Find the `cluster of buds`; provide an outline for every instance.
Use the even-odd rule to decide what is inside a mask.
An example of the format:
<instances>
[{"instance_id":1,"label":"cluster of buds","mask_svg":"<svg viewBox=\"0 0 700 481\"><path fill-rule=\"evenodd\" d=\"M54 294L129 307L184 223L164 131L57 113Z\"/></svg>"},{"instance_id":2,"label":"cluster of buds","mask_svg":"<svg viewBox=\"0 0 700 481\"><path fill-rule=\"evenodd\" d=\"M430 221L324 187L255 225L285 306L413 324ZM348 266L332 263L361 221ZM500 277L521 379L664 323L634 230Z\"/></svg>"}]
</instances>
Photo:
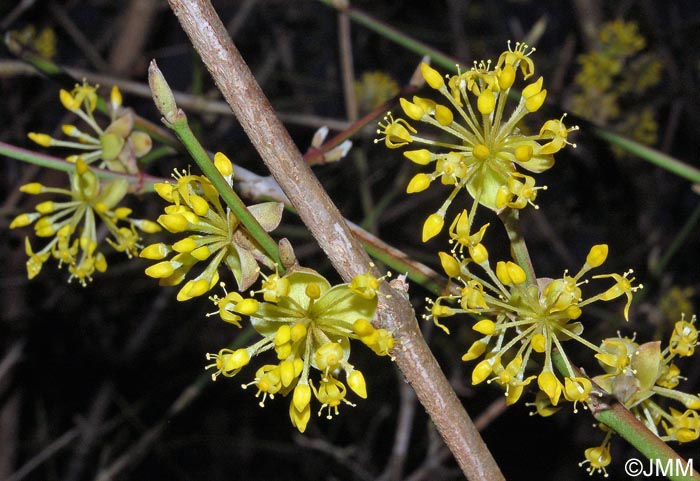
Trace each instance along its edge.
<instances>
[{"instance_id":1,"label":"cluster of buds","mask_svg":"<svg viewBox=\"0 0 700 481\"><path fill-rule=\"evenodd\" d=\"M554 154L569 144L568 135L574 128L566 127L562 118L545 121L537 135L524 135L517 126L525 116L540 109L544 103L547 93L541 77L525 86L520 93L519 100L506 120L504 116L510 93L519 75L525 82L534 75L534 64L530 56L533 51L526 44L517 43L513 51L509 45L494 65L489 61L476 62L470 70L445 78L429 65L421 63L421 72L427 84L442 95L447 102L443 104L430 99L416 96L411 101L401 98L401 106L408 119L429 124L457 141L451 142L420 136L414 125L402 118L395 119L389 114L378 131L388 148L424 145L421 149L404 151L404 156L420 166L431 166L432 172L416 174L408 184L407 193L416 193L427 189L433 181L439 180L441 184L453 186L453 190L440 208L425 221L423 232L423 242L435 236L443 229L447 210L460 190L466 189L477 203L495 211L508 207L518 209L533 203L541 187L536 187L533 177L516 171L516 166L533 173L543 172L554 165Z\"/></svg>"},{"instance_id":2,"label":"cluster of buds","mask_svg":"<svg viewBox=\"0 0 700 481\"><path fill-rule=\"evenodd\" d=\"M289 414L292 424L303 433L310 418L312 397L320 403L319 416L325 411L330 420L341 404L354 405L347 399L348 389L364 400L368 395L364 375L349 362L351 339L359 340L380 356L388 355L395 342L388 330L375 328L370 322L376 312L378 280L369 274L358 275L348 284L331 285L322 275L310 269L297 267L283 275L275 274L264 276L261 289L250 296L262 295L262 300L243 296L237 292L225 293L224 297L214 296L210 298L217 307L217 312L223 320L241 327L242 316L247 316L254 328L263 338L249 346L235 350L222 349L217 353L207 354L207 359L215 361L206 367L215 370L211 378L234 376L256 356L268 351L274 351L276 363L263 365L257 369L255 379L241 387L255 386L262 407L268 397L291 395Z\"/></svg>"}]
</instances>

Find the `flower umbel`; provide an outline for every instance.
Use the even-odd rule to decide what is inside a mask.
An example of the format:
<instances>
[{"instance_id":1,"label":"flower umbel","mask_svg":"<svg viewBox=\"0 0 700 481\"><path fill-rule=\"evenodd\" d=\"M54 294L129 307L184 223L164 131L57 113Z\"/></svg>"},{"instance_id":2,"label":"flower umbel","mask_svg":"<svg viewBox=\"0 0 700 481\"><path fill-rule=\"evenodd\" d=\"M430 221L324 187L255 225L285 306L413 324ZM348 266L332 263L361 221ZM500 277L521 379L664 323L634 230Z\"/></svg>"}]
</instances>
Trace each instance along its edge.
<instances>
[{"instance_id":1,"label":"flower umbel","mask_svg":"<svg viewBox=\"0 0 700 481\"><path fill-rule=\"evenodd\" d=\"M603 340L600 347L601 352L595 356L606 373L595 377L593 381L604 391L616 397L641 422L652 432L665 441L674 441L684 443L697 441L700 437L700 395L686 393L678 388L684 377L675 361L679 358L692 356L698 343L698 334L695 315L689 322L682 318L674 324L674 328L666 346L663 350L661 341L655 341L639 344L633 339L625 337L608 338ZM609 446L610 431L608 431L603 445ZM610 462L609 447L606 459ZM586 458L589 459L589 450L586 450ZM593 459L590 467L595 468ZM676 407L668 405L675 402Z\"/></svg>"},{"instance_id":2,"label":"flower umbel","mask_svg":"<svg viewBox=\"0 0 700 481\"><path fill-rule=\"evenodd\" d=\"M33 224L37 237L52 238L39 252L34 252L28 237L24 240L28 257L27 268L29 280L39 274L44 263L52 256L59 261L59 267L66 264L70 273L69 281L74 278L84 285L91 280L94 272L104 272L107 268L107 261L100 247L100 240L97 232L99 219L111 235L106 240L115 250L126 253L130 257L136 255L141 247L139 230L148 233L156 233L161 229L155 222L130 218L132 209L118 206L128 191L128 184L125 179L119 178L103 183L82 159L77 159L75 170L70 176L70 189L50 187L37 183L26 184L19 189L26 194L54 194L67 197L65 201L47 200L36 205L36 212L18 215L10 224L10 228L24 227Z\"/></svg>"},{"instance_id":3,"label":"flower umbel","mask_svg":"<svg viewBox=\"0 0 700 481\"><path fill-rule=\"evenodd\" d=\"M92 134L83 131L74 125L66 124L62 126L63 134L74 140L55 139L46 134L31 132L28 135L31 140L44 147L64 147L79 152L68 156L67 160L74 162L80 159L88 164L99 161L99 167L118 172L138 173L136 161L151 151L152 141L147 133L134 130L134 115L131 110L122 106L122 95L117 87L113 86L107 105L110 123L104 130L95 119L94 114L98 101L97 86L92 86L84 81L82 85L77 84L72 91L60 90L60 101L65 108L78 116L93 132Z\"/></svg>"},{"instance_id":4,"label":"flower umbel","mask_svg":"<svg viewBox=\"0 0 700 481\"><path fill-rule=\"evenodd\" d=\"M497 211L505 207L520 209L534 202L539 188L532 177L517 172L516 166L530 172L539 173L549 169L554 163L553 155L569 143L568 135L574 128L565 127L563 119L546 121L537 135L526 135L518 127L525 116L540 109L544 102L547 93L541 77L523 87L518 104L511 108L509 118L505 116L510 91L519 76L525 81L534 75L533 49L522 43L516 43L514 51L509 44L508 49L501 55L495 65L490 61L475 62L469 71L444 78L434 69L425 63L421 64L421 72L427 84L441 94L446 102L442 104L427 98L415 96L411 101L401 98L401 105L405 114L409 119L429 124L457 141L436 140L418 135L416 127L404 119L387 116L378 131L388 148L424 146L418 149L405 151L404 155L416 164L431 166L432 172L418 174L409 182L408 193L424 191L435 179L454 188L437 214L442 219L458 192L465 188L476 201L470 215L474 215L477 203ZM436 236L440 229L435 229L429 233Z\"/></svg>"},{"instance_id":5,"label":"flower umbel","mask_svg":"<svg viewBox=\"0 0 700 481\"><path fill-rule=\"evenodd\" d=\"M366 273L356 277L351 283L333 286L320 274L310 269L298 267L282 276L275 274L265 278L261 289L253 294L261 294L264 300L260 302L237 295L227 294L225 298L212 297L223 319L231 322L230 315L235 313L237 325L241 314L249 316L251 324L263 338L250 346L234 351L223 349L216 354L208 354L207 358L216 361L206 367L216 369L212 378L233 376L254 357L268 351L274 351L277 363L264 365L257 370L254 380L242 387L255 386L262 407L267 397L292 394L289 413L292 424L303 433L309 420L312 396L321 404L319 415L325 411L328 419L337 413L341 404L354 405L347 399L348 387L360 398L368 397L364 375L349 363L351 338L359 340L379 355L387 355L394 345L394 340L387 330L374 328L370 322L374 315L377 305L376 291L365 287L373 284ZM345 383L339 379L343 372L345 377Z\"/></svg>"},{"instance_id":6,"label":"flower umbel","mask_svg":"<svg viewBox=\"0 0 700 481\"><path fill-rule=\"evenodd\" d=\"M146 269L146 275L160 279L160 285L178 285L182 283L190 271L197 263L207 261L207 266L195 277L188 280L178 293L177 300L184 301L205 294L219 283L219 268L222 263L232 271L240 290L246 289L256 281L259 275L258 262L272 269L272 262L230 209L223 205L216 189L206 177L177 171L173 174L177 182L155 184L156 192L165 200L172 204L165 208L165 213L158 218L158 223L173 234L189 233L189 235L169 245L162 243L149 245L139 255L144 258L161 261ZM274 230L281 220L283 205L276 202L267 202L247 207L250 212L267 232ZM216 153L214 161L216 168L230 184L233 179L233 167L229 159L222 153ZM174 253L168 261L164 259Z\"/></svg>"},{"instance_id":7,"label":"flower umbel","mask_svg":"<svg viewBox=\"0 0 700 481\"><path fill-rule=\"evenodd\" d=\"M473 327L482 337L472 344L462 359L468 361L483 357L472 371L472 384L495 381L505 387L508 405L517 402L526 386L535 378L541 391L545 393L553 406L557 406L562 397L571 402L585 402L592 389L590 381L577 375L565 352L564 341L575 340L597 353L602 350L581 336L583 325L578 320L582 313L582 308L596 301L613 299L611 291L619 282L609 289L589 298L584 298L581 286L589 281L583 278L590 270L603 264L607 256L607 245L597 245L591 249L584 264L576 275L572 276L565 272L560 279L538 279L536 283L528 284L524 269L514 262L498 262L495 271L491 268L485 248L480 248L481 235L469 235L464 212L457 220L452 234L457 243L452 255L441 253L441 260L447 274L461 286L459 295L449 294L437 298L426 317L438 323L440 318L462 313L473 315L479 319ZM556 373L552 355L556 349L569 373L563 380ZM526 375L531 357L543 355L540 373ZM615 297L636 291L640 286L630 284L616 293ZM485 272L486 277L477 275L470 267L475 263ZM470 258L461 254L462 246L468 247ZM448 303L457 303L456 307L447 307Z\"/></svg>"}]
</instances>

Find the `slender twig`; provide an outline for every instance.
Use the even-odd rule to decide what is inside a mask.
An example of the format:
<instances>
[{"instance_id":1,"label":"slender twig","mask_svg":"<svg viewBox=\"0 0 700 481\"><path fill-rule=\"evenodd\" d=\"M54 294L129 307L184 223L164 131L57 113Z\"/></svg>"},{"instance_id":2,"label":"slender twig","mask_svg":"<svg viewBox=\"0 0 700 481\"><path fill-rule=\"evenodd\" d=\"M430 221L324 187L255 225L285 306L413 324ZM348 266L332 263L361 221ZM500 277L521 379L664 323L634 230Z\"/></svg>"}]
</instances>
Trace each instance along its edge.
<instances>
[{"instance_id":1,"label":"slender twig","mask_svg":"<svg viewBox=\"0 0 700 481\"><path fill-rule=\"evenodd\" d=\"M680 161L664 153L650 147L641 144L630 139L600 128L594 128L595 135L613 144L658 166L692 182L696 183L700 182L700 169Z\"/></svg>"},{"instance_id":2,"label":"slender twig","mask_svg":"<svg viewBox=\"0 0 700 481\"><path fill-rule=\"evenodd\" d=\"M39 153L9 144L0 141L0 155L55 170L71 173L75 171L75 163L69 162L61 158ZM151 176L147 174L131 174L121 173L94 167L90 168L99 178L107 180L119 178L127 179L131 188L135 193L152 192L154 183L165 182L169 179L167 179Z\"/></svg>"},{"instance_id":3,"label":"slender twig","mask_svg":"<svg viewBox=\"0 0 700 481\"><path fill-rule=\"evenodd\" d=\"M48 445L37 454L30 459L9 477L5 481L20 481L26 477L39 466L45 462L61 450L72 443L80 434L80 428L76 426L67 431Z\"/></svg>"},{"instance_id":4,"label":"slender twig","mask_svg":"<svg viewBox=\"0 0 700 481\"><path fill-rule=\"evenodd\" d=\"M342 277L347 280L369 269L369 258L312 172L262 92L210 3L203 0L168 0L171 7L237 118L280 186L285 192L303 220ZM433 420L466 476L473 480L497 480L504 479L498 466L462 406L421 335L413 310L407 298L397 291L392 291L385 283L378 312L377 324L390 330L399 342L393 353L397 364L416 391L417 396Z\"/></svg>"},{"instance_id":5,"label":"slender twig","mask_svg":"<svg viewBox=\"0 0 700 481\"><path fill-rule=\"evenodd\" d=\"M536 281L536 277L530 256L519 226L519 210L508 208L498 214L507 232L510 241L511 249L514 259L526 273L528 284L532 284Z\"/></svg>"},{"instance_id":6,"label":"slender twig","mask_svg":"<svg viewBox=\"0 0 700 481\"><path fill-rule=\"evenodd\" d=\"M617 401L608 404L594 396L590 396L590 408L593 415L597 420L612 429L637 449L646 457L664 466L671 465L678 466L678 461L685 466L689 465L674 450L653 433L627 409ZM670 472L665 476L674 481L681 481L700 480L700 474L693 469L688 476L681 476L674 472Z\"/></svg>"},{"instance_id":7,"label":"slender twig","mask_svg":"<svg viewBox=\"0 0 700 481\"><path fill-rule=\"evenodd\" d=\"M282 272L284 270L277 244L247 208L245 204L227 181L217 169L208 153L201 144L191 129L185 113L174 104L174 97L154 60L149 67L149 82L153 91L154 99L157 107L163 116L163 122L173 130L202 171L237 218Z\"/></svg>"},{"instance_id":8,"label":"slender twig","mask_svg":"<svg viewBox=\"0 0 700 481\"><path fill-rule=\"evenodd\" d=\"M444 54L409 36L398 30L358 9L347 5L348 2L338 2L334 0L322 0L320 1L343 12L352 20L400 45L408 50L424 55L429 55L435 63L445 68L454 68L457 62L454 58Z\"/></svg>"},{"instance_id":9,"label":"slender twig","mask_svg":"<svg viewBox=\"0 0 700 481\"><path fill-rule=\"evenodd\" d=\"M665 250L663 255L659 260L652 268L652 273L659 278L665 270L668 264L677 253L693 232L697 232L697 226L700 221L700 204L698 204L690 215L689 215L680 231L676 235L671 243Z\"/></svg>"}]
</instances>

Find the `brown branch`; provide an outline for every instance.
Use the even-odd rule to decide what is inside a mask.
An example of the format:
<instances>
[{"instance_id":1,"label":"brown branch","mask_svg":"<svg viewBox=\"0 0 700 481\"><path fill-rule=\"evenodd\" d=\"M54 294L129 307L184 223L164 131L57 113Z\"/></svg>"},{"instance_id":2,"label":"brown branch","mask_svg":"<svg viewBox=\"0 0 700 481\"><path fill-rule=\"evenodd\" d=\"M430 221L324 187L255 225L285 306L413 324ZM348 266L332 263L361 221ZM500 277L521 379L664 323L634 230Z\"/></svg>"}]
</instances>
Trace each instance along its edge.
<instances>
[{"instance_id":1,"label":"brown branch","mask_svg":"<svg viewBox=\"0 0 700 481\"><path fill-rule=\"evenodd\" d=\"M351 233L343 218L313 174L269 103L208 0L168 0L172 9L238 120L274 177L339 273L346 280L369 269L370 260L360 243ZM441 370L421 334L412 308L405 293L393 292L386 284L382 289L392 297L382 296L376 324L391 331L400 343L393 353L397 364L416 392L418 398L429 414L467 477L473 480L497 480L504 479L497 465Z\"/></svg>"}]
</instances>

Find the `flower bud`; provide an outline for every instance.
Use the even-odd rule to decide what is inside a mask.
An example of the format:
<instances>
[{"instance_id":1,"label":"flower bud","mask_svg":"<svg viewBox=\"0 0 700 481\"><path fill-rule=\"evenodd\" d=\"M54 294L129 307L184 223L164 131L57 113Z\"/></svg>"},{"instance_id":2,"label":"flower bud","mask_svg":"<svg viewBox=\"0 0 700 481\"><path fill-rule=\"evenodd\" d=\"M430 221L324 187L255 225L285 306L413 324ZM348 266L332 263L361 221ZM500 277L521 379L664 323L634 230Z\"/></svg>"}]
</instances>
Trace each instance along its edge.
<instances>
[{"instance_id":1,"label":"flower bud","mask_svg":"<svg viewBox=\"0 0 700 481\"><path fill-rule=\"evenodd\" d=\"M588 254L586 259L586 263L593 268L598 267L604 263L607 258L608 254L608 244L599 244L593 246L590 250Z\"/></svg>"},{"instance_id":2,"label":"flower bud","mask_svg":"<svg viewBox=\"0 0 700 481\"><path fill-rule=\"evenodd\" d=\"M417 105L411 102L404 98L400 98L400 104L406 115L410 118L414 120L421 120L425 113L423 109Z\"/></svg>"},{"instance_id":3,"label":"flower bud","mask_svg":"<svg viewBox=\"0 0 700 481\"><path fill-rule=\"evenodd\" d=\"M352 372L348 375L347 380L348 385L351 389L354 392L363 399L367 399L366 383L363 375L360 371L356 370L352 370Z\"/></svg>"},{"instance_id":4,"label":"flower bud","mask_svg":"<svg viewBox=\"0 0 700 481\"><path fill-rule=\"evenodd\" d=\"M446 126L451 125L454 119L454 116L451 110L447 107L443 105L438 104L435 108L435 112L434 114L435 118L441 125Z\"/></svg>"},{"instance_id":5,"label":"flower bud","mask_svg":"<svg viewBox=\"0 0 700 481\"><path fill-rule=\"evenodd\" d=\"M440 261L444 271L450 278L454 278L458 277L461 273L461 267L459 261L451 255L444 252L439 252Z\"/></svg>"},{"instance_id":6,"label":"flower bud","mask_svg":"<svg viewBox=\"0 0 700 481\"><path fill-rule=\"evenodd\" d=\"M176 103L173 93L159 68L153 59L149 65L148 74L149 84L155 105L168 123L174 123L179 119L184 117L184 113L178 109Z\"/></svg>"},{"instance_id":7,"label":"flower bud","mask_svg":"<svg viewBox=\"0 0 700 481\"><path fill-rule=\"evenodd\" d=\"M303 411L305 407L309 405L311 398L311 390L308 384L298 383L294 390L293 397L293 403L295 408L299 411Z\"/></svg>"},{"instance_id":8,"label":"flower bud","mask_svg":"<svg viewBox=\"0 0 700 481\"><path fill-rule=\"evenodd\" d=\"M221 152L217 152L214 157L214 163L216 168L223 177L228 177L232 175L234 171L233 166L230 160L226 155Z\"/></svg>"},{"instance_id":9,"label":"flower bud","mask_svg":"<svg viewBox=\"0 0 700 481\"><path fill-rule=\"evenodd\" d=\"M422 192L428 188L431 182L430 178L427 174L423 173L418 173L411 179L405 191L410 194L415 193Z\"/></svg>"},{"instance_id":10,"label":"flower bud","mask_svg":"<svg viewBox=\"0 0 700 481\"><path fill-rule=\"evenodd\" d=\"M423 76L426 82L432 88L438 90L444 86L444 78L434 69L427 64L423 62L420 65L420 69Z\"/></svg>"},{"instance_id":11,"label":"flower bud","mask_svg":"<svg viewBox=\"0 0 700 481\"><path fill-rule=\"evenodd\" d=\"M444 218L437 213L432 213L426 220L423 227L422 236L422 241L426 242L440 233L444 225Z\"/></svg>"},{"instance_id":12,"label":"flower bud","mask_svg":"<svg viewBox=\"0 0 700 481\"><path fill-rule=\"evenodd\" d=\"M403 155L413 162L420 165L427 165L431 160L431 153L426 149L422 149L418 150L407 151L403 152Z\"/></svg>"},{"instance_id":13,"label":"flower bud","mask_svg":"<svg viewBox=\"0 0 700 481\"><path fill-rule=\"evenodd\" d=\"M472 328L473 330L487 336L493 335L496 331L496 324L489 319L482 319L475 324Z\"/></svg>"}]
</instances>

